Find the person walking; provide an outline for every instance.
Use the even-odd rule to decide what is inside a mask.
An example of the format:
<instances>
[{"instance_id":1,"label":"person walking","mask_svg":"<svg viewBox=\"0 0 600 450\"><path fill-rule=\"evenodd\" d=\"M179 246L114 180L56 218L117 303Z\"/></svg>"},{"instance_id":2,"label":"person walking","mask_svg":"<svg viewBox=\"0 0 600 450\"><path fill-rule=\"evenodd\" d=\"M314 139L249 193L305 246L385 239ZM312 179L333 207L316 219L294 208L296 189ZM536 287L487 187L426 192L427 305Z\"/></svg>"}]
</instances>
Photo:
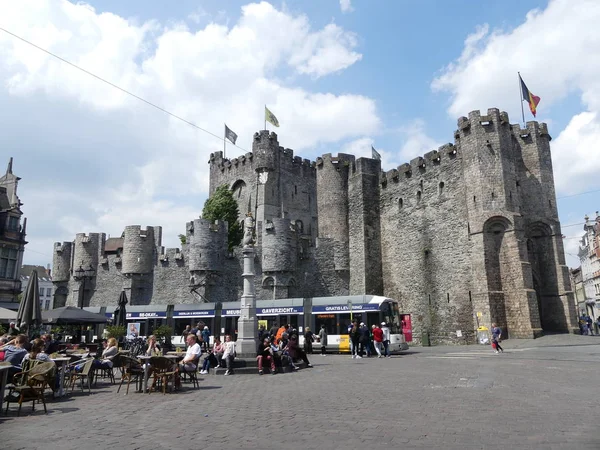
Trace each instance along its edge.
<instances>
[{"instance_id":1,"label":"person walking","mask_svg":"<svg viewBox=\"0 0 600 450\"><path fill-rule=\"evenodd\" d=\"M360 355L362 356L371 357L370 340L370 332L368 328L362 321L359 328L360 336Z\"/></svg>"},{"instance_id":2,"label":"person walking","mask_svg":"<svg viewBox=\"0 0 600 450\"><path fill-rule=\"evenodd\" d=\"M502 332L501 328L496 325L496 323L492 323L492 347L494 348L494 352L497 354L501 352L503 353L503 349L502 348L499 344L501 337Z\"/></svg>"},{"instance_id":3,"label":"person walking","mask_svg":"<svg viewBox=\"0 0 600 450\"><path fill-rule=\"evenodd\" d=\"M355 322L350 332L351 351L353 359L357 358L360 359L362 358L359 353L360 331L358 324Z\"/></svg>"},{"instance_id":4,"label":"person walking","mask_svg":"<svg viewBox=\"0 0 600 450\"><path fill-rule=\"evenodd\" d=\"M387 358L390 358L390 352L389 348L390 340L390 331L385 322L381 322L381 328L383 335L384 356Z\"/></svg>"},{"instance_id":5,"label":"person walking","mask_svg":"<svg viewBox=\"0 0 600 450\"><path fill-rule=\"evenodd\" d=\"M306 327L304 335L304 350L306 354L311 354L313 353L313 349L312 345L315 339L314 337L314 333L311 331L309 327Z\"/></svg>"},{"instance_id":6,"label":"person walking","mask_svg":"<svg viewBox=\"0 0 600 450\"><path fill-rule=\"evenodd\" d=\"M319 333L319 338L321 349L321 355L326 356L327 338L327 334L325 324L322 324Z\"/></svg>"},{"instance_id":7,"label":"person walking","mask_svg":"<svg viewBox=\"0 0 600 450\"><path fill-rule=\"evenodd\" d=\"M381 328L377 325L373 325L372 328L374 346L375 350L378 355L378 359L382 357L382 351L381 353L383 342L383 332Z\"/></svg>"},{"instance_id":8,"label":"person walking","mask_svg":"<svg viewBox=\"0 0 600 450\"><path fill-rule=\"evenodd\" d=\"M586 317L587 335L594 335L593 328L593 320L588 314Z\"/></svg>"}]
</instances>

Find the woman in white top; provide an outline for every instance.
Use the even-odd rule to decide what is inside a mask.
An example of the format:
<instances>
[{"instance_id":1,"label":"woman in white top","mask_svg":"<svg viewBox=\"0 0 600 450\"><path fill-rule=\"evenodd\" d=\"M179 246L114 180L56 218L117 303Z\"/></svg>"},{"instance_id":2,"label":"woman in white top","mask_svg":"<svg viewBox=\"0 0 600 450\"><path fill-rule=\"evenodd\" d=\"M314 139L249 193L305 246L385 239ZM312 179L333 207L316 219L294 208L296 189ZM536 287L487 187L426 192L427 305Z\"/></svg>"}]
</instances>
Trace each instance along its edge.
<instances>
[{"instance_id":1,"label":"woman in white top","mask_svg":"<svg viewBox=\"0 0 600 450\"><path fill-rule=\"evenodd\" d=\"M235 342L231 340L231 336L226 334L224 343L225 349L223 355L223 360L225 360L227 369L224 375L229 375L234 374L233 367L232 369L234 359L236 355L235 346Z\"/></svg>"}]
</instances>

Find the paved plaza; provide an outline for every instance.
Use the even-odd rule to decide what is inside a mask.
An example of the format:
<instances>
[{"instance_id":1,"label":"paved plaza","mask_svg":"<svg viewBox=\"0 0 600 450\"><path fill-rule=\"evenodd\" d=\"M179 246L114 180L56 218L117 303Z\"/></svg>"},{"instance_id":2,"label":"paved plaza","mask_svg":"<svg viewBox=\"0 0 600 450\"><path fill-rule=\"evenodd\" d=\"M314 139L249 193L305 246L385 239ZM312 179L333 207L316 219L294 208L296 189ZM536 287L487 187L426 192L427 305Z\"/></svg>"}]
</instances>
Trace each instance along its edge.
<instances>
[{"instance_id":1,"label":"paved plaza","mask_svg":"<svg viewBox=\"0 0 600 450\"><path fill-rule=\"evenodd\" d=\"M14 404L7 417L0 417L0 449L5 450L30 449L232 449L236 448L263 449L417 448L470 449L526 448L537 449L600 449L600 433L597 422L600 395L596 380L600 367L600 337L570 336L549 336L536 340L504 341L505 353L497 356L486 346L414 348L402 356L385 359L352 360L348 355L311 356L315 367L292 374L266 375L205 376L198 391L185 384L182 392L171 394L116 394L116 386L100 382L91 395L78 393L62 401L49 403L47 416L38 411L31 415L30 403L24 407L25 414L17 418Z\"/></svg>"}]
</instances>

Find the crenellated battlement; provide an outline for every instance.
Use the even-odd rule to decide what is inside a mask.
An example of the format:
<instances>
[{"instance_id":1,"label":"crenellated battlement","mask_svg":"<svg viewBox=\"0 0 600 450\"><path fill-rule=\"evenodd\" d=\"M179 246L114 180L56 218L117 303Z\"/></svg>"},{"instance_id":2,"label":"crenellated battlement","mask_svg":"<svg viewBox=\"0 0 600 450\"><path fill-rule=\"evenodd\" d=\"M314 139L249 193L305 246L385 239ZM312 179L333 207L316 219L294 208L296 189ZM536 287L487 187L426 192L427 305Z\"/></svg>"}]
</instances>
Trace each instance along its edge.
<instances>
[{"instance_id":1,"label":"crenellated battlement","mask_svg":"<svg viewBox=\"0 0 600 450\"><path fill-rule=\"evenodd\" d=\"M53 281L59 282L60 281L68 281L70 277L72 253L73 249L73 242L57 242L54 244L53 259L53 268L52 275Z\"/></svg>"},{"instance_id":2,"label":"crenellated battlement","mask_svg":"<svg viewBox=\"0 0 600 450\"><path fill-rule=\"evenodd\" d=\"M326 168L326 164L332 165L337 167L342 166L349 166L355 162L355 156L350 154L340 153L336 156L332 156L332 153L328 153L316 158L315 164L318 169Z\"/></svg>"},{"instance_id":3,"label":"crenellated battlement","mask_svg":"<svg viewBox=\"0 0 600 450\"><path fill-rule=\"evenodd\" d=\"M432 150L424 155L413 158L409 163L405 163L397 167L387 171L382 171L380 178L381 187L386 187L388 182L399 182L404 179L408 179L429 172L434 171L456 159L458 153L456 145L449 143L441 146L436 150Z\"/></svg>"}]
</instances>

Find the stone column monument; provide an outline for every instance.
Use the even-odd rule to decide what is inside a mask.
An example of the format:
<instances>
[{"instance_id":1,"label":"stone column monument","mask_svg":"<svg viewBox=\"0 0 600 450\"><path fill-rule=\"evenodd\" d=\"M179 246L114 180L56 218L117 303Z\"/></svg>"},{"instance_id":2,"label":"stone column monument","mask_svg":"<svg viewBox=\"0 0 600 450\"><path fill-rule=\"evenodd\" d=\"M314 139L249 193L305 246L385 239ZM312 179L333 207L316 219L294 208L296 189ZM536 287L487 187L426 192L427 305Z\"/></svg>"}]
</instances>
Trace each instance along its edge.
<instances>
[{"instance_id":1,"label":"stone column monument","mask_svg":"<svg viewBox=\"0 0 600 450\"><path fill-rule=\"evenodd\" d=\"M256 300L254 282L254 257L255 253L254 246L254 220L250 211L246 216L244 223L243 252L244 270L242 275L243 279L243 293L241 299L241 305L240 318L238 322L238 335L236 345L237 358L256 358L257 337Z\"/></svg>"}]
</instances>

